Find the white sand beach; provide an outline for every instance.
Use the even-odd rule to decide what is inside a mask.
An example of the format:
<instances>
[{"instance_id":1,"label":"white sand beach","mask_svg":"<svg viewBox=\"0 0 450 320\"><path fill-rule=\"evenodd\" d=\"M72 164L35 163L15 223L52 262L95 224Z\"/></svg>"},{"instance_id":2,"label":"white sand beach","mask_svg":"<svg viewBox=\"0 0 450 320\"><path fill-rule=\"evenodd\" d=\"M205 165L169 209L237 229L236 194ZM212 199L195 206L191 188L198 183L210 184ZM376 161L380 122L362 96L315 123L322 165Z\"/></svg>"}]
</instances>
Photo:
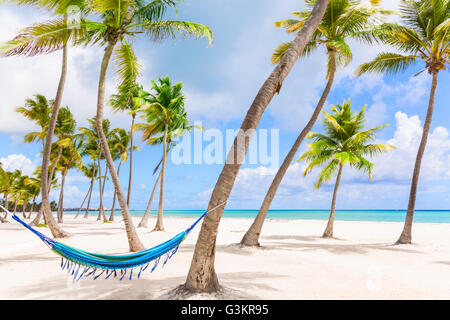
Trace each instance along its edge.
<instances>
[{"instance_id":1,"label":"white sand beach","mask_svg":"<svg viewBox=\"0 0 450 320\"><path fill-rule=\"evenodd\" d=\"M189 297L195 299L223 298L228 299L450 299L450 224L415 223L413 232L415 245L392 246L402 228L402 223L336 221L335 234L339 239L323 239L319 238L327 221L287 220L271 220L266 222L261 239L262 247L257 249L241 249L236 245L251 222L251 219L238 219L226 218L221 221L217 243L216 268L220 283L226 288L221 296L198 295ZM33 234L15 222L0 224L0 299L168 299L168 292L184 282L189 268L199 229L198 226L164 268L159 267L151 274L148 270L138 279L129 280L107 279L82 279L76 283L60 267L60 258L53 253ZM73 235L62 242L88 251L111 254L122 254L127 252L127 242L121 218L110 224L99 223L92 215L88 220L67 215L63 227ZM149 229L137 229L145 245L150 247L165 241L191 224L195 219L166 217L164 221L167 232L153 232ZM49 229L39 228L41 232L50 235ZM140 217L134 217L137 226ZM148 225L153 226L154 220Z\"/></svg>"}]
</instances>

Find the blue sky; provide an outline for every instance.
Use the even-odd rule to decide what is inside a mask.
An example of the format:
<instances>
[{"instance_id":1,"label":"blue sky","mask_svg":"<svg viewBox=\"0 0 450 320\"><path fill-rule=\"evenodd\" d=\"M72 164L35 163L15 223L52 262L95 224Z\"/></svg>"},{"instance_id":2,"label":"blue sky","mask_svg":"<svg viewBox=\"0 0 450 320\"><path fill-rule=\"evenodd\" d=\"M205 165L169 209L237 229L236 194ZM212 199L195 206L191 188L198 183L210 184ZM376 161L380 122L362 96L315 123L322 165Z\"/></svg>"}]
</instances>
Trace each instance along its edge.
<instances>
[{"instance_id":1,"label":"blue sky","mask_svg":"<svg viewBox=\"0 0 450 320\"><path fill-rule=\"evenodd\" d=\"M201 121L204 129L237 129L257 92L273 68L270 62L270 55L277 44L293 38L272 26L274 21L289 18L290 12L302 9L301 1L287 0L280 1L186 0L174 18L199 22L207 25L214 31L214 44L208 47L206 40L172 41L155 44L140 37L134 46L143 70L140 81L148 90L152 79L167 75L175 82L183 82L187 109L191 121ZM413 78L421 65L395 77L373 75L357 78L352 74L356 66L386 49L352 42L353 59L350 65L338 71L336 83L327 101L326 108L350 98L356 111L367 104L368 126L390 124L379 136L379 140L397 146L396 150L375 160L374 182L350 170L345 171L336 206L341 209L405 209L408 200L409 184L427 105L431 77L425 73ZM31 58L5 58L0 60L2 101L0 107L0 161L12 169L19 168L29 174L40 162L40 145L22 144L23 133L33 129L33 125L12 111L33 94L41 93L50 98L54 97L60 69L60 51L49 55ZM276 96L263 115L259 129L279 129L279 159L280 163L308 119L325 83L325 54L319 50L310 57L299 61L286 80L279 96ZM450 142L449 73L445 70L440 75L433 122L429 142L424 160L417 202L418 209L450 209ZM176 165L169 159L166 178L165 209L202 209L206 207L210 193L223 166L218 164ZM80 126L86 125L85 119L95 114L97 82L102 50L98 48L70 48L68 76L63 102L71 108ZM302 179L303 163L293 163L271 207L278 209L327 209L331 201L332 184L325 185L319 191L313 188L316 172ZM275 171L263 164L243 165L227 207L231 209L258 209ZM131 209L145 209L155 178L151 172L161 156L161 147L149 147L140 142L139 133L136 139L143 150L136 152ZM9 39L22 27L49 17L36 10L3 5L0 11L0 42ZM90 183L78 171L70 171L67 183L65 206L79 206ZM130 128L130 118L125 114L114 114L107 107L104 112L116 127ZM110 69L106 93L111 94L115 91L114 71ZM110 206L114 189L110 183L106 187L106 206ZM122 187L127 187L128 164L121 168ZM395 9L399 1L386 0L382 2L386 8ZM322 126L318 122L313 131L320 131ZM55 199L59 193L56 189L52 194ZM99 200L96 193L94 204ZM305 142L300 151L305 150Z\"/></svg>"}]
</instances>

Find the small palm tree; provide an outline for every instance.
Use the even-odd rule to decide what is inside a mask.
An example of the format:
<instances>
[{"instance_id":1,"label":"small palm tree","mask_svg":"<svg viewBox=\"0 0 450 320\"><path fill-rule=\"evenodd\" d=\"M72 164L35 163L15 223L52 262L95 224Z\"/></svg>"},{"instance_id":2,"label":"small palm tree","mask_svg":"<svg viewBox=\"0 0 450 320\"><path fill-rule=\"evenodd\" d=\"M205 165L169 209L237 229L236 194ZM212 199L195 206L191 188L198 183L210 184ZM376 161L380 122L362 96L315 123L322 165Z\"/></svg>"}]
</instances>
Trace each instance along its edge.
<instances>
[{"instance_id":1,"label":"small palm tree","mask_svg":"<svg viewBox=\"0 0 450 320\"><path fill-rule=\"evenodd\" d=\"M130 134L130 143L131 145L129 151L130 165L128 187L127 198L127 202L128 208L130 204L132 184L133 162L134 138L134 127L136 115L141 111L146 104L149 93L144 90L142 85L136 84L132 88L131 93L125 90L130 90L127 86L118 88L123 91L112 96L110 102L115 112L122 111L126 111L132 118Z\"/></svg>"},{"instance_id":2,"label":"small palm tree","mask_svg":"<svg viewBox=\"0 0 450 320\"><path fill-rule=\"evenodd\" d=\"M95 162L88 164L87 166L83 165L81 169L81 170L85 177L89 178L90 180L90 186L86 195L75 217L76 219L80 213L86 199L88 200L88 201L84 218L88 218L90 206L90 204L93 188L94 182L97 178L98 172ZM85 151L84 146L81 155Z\"/></svg>"},{"instance_id":3,"label":"small palm tree","mask_svg":"<svg viewBox=\"0 0 450 320\"><path fill-rule=\"evenodd\" d=\"M355 40L362 42L371 42L370 29L374 24L379 23L384 14L388 14L392 12L383 10L379 6L379 1L372 1L364 6L360 0L330 0L321 23L306 46L300 58L311 55L319 49L325 49L328 61L326 77L327 83L310 119L297 138L276 174L267 192L257 216L241 241L242 246L259 246L259 239L265 218L278 189L302 142L307 134L313 127L319 116L333 85L336 73L339 67L347 65L352 59L352 51L348 41ZM276 27L285 28L287 33L298 33L304 26L307 19L310 15L316 2L311 0L306 0L307 10L292 13L298 19L287 19L275 23ZM279 45L272 55L272 63L279 63L292 44L288 42Z\"/></svg>"},{"instance_id":4,"label":"small palm tree","mask_svg":"<svg viewBox=\"0 0 450 320\"><path fill-rule=\"evenodd\" d=\"M378 40L397 49L401 53L391 53L387 52L379 54L373 61L361 65L357 71L359 75L372 72L394 74L405 71L419 62L424 63L425 67L420 73L426 70L432 78L428 107L421 140L417 154L411 184L407 213L403 230L396 244L410 244L412 237L412 226L421 164L426 145L429 132L431 125L439 72L446 69L450 62L450 0L437 1L431 0L417 0L413 1L403 0L401 8L401 25L391 23L387 23L375 29Z\"/></svg>"},{"instance_id":5,"label":"small palm tree","mask_svg":"<svg viewBox=\"0 0 450 320\"><path fill-rule=\"evenodd\" d=\"M104 160L104 151L101 145L100 141L99 132L97 128L97 121L95 115L92 119L87 119L90 124L90 127L80 127L79 130L83 136L86 142L84 145L82 153L83 156L87 155L92 160L97 162L99 186L100 201L99 208L99 212L97 220L101 220L102 215L105 223L107 220L104 210L103 199L103 195L104 187L106 180L108 167L107 167L102 181L102 171L101 160ZM113 138L113 130L110 130L111 124L108 119L103 119L102 124L102 131L108 142Z\"/></svg>"},{"instance_id":6,"label":"small palm tree","mask_svg":"<svg viewBox=\"0 0 450 320\"><path fill-rule=\"evenodd\" d=\"M297 161L305 160L308 164L302 176L304 176L311 172L315 167L323 167L319 174L319 178L315 185L317 189L324 183L328 182L332 177L336 175L336 180L333 195L329 220L326 228L323 234L323 238L332 238L336 203L336 198L341 178L343 168L347 163L351 167L364 172L368 174L371 181L372 178L373 163L366 159L367 155L371 158L393 148L392 146L384 144L375 144L371 142L375 140L376 133L387 125L382 125L362 132L365 120L365 105L358 114L354 114L351 109L350 99L341 105L331 106L332 113L330 114L323 110L325 115L323 123L325 130L325 134L310 132L306 138L315 141L308 145L308 148Z\"/></svg>"},{"instance_id":7,"label":"small palm tree","mask_svg":"<svg viewBox=\"0 0 450 320\"><path fill-rule=\"evenodd\" d=\"M182 83L172 84L168 77L158 79L158 83L152 81L152 89L155 93L150 93L148 98L148 104L145 108L142 118L146 120L147 124L136 126L139 130L143 131L143 135L142 140L150 144L162 138L163 152L163 156L161 168L160 189L160 195L158 209L158 217L154 231L160 231L164 230L162 217L163 213L163 208L165 173L168 145L168 136L169 132L186 124L187 120L186 114L184 110L184 103L185 97L182 92Z\"/></svg>"}]
</instances>

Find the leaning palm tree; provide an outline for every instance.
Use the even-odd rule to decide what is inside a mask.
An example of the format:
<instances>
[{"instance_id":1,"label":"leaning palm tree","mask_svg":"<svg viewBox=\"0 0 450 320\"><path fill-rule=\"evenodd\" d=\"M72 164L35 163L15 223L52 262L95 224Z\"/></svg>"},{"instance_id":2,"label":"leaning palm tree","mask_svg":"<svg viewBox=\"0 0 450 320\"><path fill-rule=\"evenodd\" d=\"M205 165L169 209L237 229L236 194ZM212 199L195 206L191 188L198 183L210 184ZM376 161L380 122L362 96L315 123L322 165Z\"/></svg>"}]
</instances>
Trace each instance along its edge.
<instances>
[{"instance_id":1,"label":"leaning palm tree","mask_svg":"<svg viewBox=\"0 0 450 320\"><path fill-rule=\"evenodd\" d=\"M211 196L208 206L207 213L203 222L195 248L190 268L185 284L180 288L192 292L210 292L219 290L220 286L214 269L215 253L215 246L219 223L241 165L246 155L251 138L251 134L256 129L265 110L276 93L280 92L282 84L292 69L295 63L316 30L323 16L329 0L317 0L316 5L301 31L297 35L284 56L263 84L247 112L237 136L234 141L226 162L219 176Z\"/></svg>"},{"instance_id":2,"label":"leaning palm tree","mask_svg":"<svg viewBox=\"0 0 450 320\"><path fill-rule=\"evenodd\" d=\"M163 153L163 157L161 167L160 190L160 196L159 200L157 221L155 226L154 231L164 231L163 220L163 209L164 191L165 173L168 145L168 133L176 128L181 127L187 123L187 119L184 107L185 97L182 92L182 83L172 84L168 76L167 77L158 79L158 83L152 80L152 90L156 93L150 93L147 99L148 103L145 108L143 117L149 125L139 126L140 130L144 129L142 140L152 144L155 140L162 139Z\"/></svg>"},{"instance_id":3,"label":"leaning palm tree","mask_svg":"<svg viewBox=\"0 0 450 320\"><path fill-rule=\"evenodd\" d=\"M86 195L83 201L75 218L78 216L81 210L86 199L88 200L86 208L86 211L84 215L84 218L88 218L90 206L91 199L93 188L94 182L97 177L98 172L97 169L95 162L94 162L82 167L81 170L83 172L84 176L90 179L90 186ZM83 149L82 153L82 155L84 151Z\"/></svg>"},{"instance_id":4,"label":"leaning palm tree","mask_svg":"<svg viewBox=\"0 0 450 320\"><path fill-rule=\"evenodd\" d=\"M437 1L431 0L408 1L403 0L401 7L401 25L391 23L387 23L376 29L377 35L380 41L397 49L399 53L393 53L385 52L380 54L372 61L361 65L357 71L359 75L372 72L391 74L395 74L405 71L419 62L423 62L426 66L421 72L426 70L431 75L432 79L427 112L421 140L417 154L412 178L407 212L404 227L396 244L410 244L412 237L412 228L421 164L426 145L429 132L431 125L439 72L446 69L450 62L450 0L444 0Z\"/></svg>"},{"instance_id":5,"label":"leaning palm tree","mask_svg":"<svg viewBox=\"0 0 450 320\"><path fill-rule=\"evenodd\" d=\"M150 94L144 90L142 85L136 84L131 88L131 92L125 90L130 90L130 89L127 85L119 87L119 93L112 96L110 102L112 107L115 112L122 111L126 111L130 115L132 119L131 123L130 138L130 153L129 155L130 163L128 187L127 198L127 205L129 208L131 196L133 165L134 136L134 127L136 115L138 114L147 103L147 99Z\"/></svg>"},{"instance_id":6,"label":"leaning palm tree","mask_svg":"<svg viewBox=\"0 0 450 320\"><path fill-rule=\"evenodd\" d=\"M348 64L352 59L352 52L348 42L355 39L363 42L373 40L366 34L370 33L369 28L380 20L383 14L388 14L392 12L379 9L378 1L374 1L364 6L360 0L330 0L322 21L302 53L301 57L308 56L321 47L326 49L328 63L326 77L327 83L322 94L310 119L297 138L276 174L266 194L259 211L252 224L241 240L241 246L259 246L259 238L267 213L279 187L301 144L307 134L313 127L317 120L332 87L338 67ZM274 26L285 28L288 33L297 33L302 29L314 6L315 1L306 1L307 10L293 13L298 19L289 19L277 22ZM289 42L279 45L272 55L272 62L278 64L291 45Z\"/></svg>"},{"instance_id":7,"label":"leaning palm tree","mask_svg":"<svg viewBox=\"0 0 450 320\"><path fill-rule=\"evenodd\" d=\"M313 141L297 161L305 160L308 164L302 176L304 176L311 172L315 167L322 167L317 181L315 185L317 189L323 184L327 182L335 175L336 179L333 194L330 215L327 225L322 237L325 238L333 238L333 232L336 202L337 192L339 187L344 166L348 164L352 168L356 169L368 174L372 181L373 163L366 158L368 156L371 158L393 148L391 145L373 143L378 131L387 125L382 125L368 130L362 131L365 121L365 106L356 114L352 112L351 107L350 99L341 105L331 106L332 111L330 114L323 110L325 116L323 123L325 134L313 132L308 133L307 138Z\"/></svg>"}]
</instances>

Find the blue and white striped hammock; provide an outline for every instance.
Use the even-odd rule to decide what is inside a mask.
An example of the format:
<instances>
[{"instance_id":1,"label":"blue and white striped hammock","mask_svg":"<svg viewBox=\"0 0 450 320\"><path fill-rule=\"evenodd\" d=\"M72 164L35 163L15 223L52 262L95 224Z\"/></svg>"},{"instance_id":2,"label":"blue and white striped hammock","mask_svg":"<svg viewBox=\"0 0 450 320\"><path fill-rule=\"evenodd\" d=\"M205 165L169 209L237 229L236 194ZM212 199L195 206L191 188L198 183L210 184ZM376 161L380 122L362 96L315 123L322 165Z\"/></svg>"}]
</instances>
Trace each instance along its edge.
<instances>
[{"instance_id":1,"label":"blue and white striped hammock","mask_svg":"<svg viewBox=\"0 0 450 320\"><path fill-rule=\"evenodd\" d=\"M173 238L155 247L135 253L123 255L105 255L92 253L68 246L46 236L35 229L19 218L15 213L11 217L36 235L53 251L61 257L61 268L73 276L74 281L79 281L83 276L87 277L91 276L95 280L104 274L106 280L113 275L115 277L119 276L121 281L125 276L129 270L129 280L132 280L133 275L133 271L137 272L137 278L153 263L151 270L152 273L163 258L163 267L177 251L180 245L186 238L190 232L203 218L207 212L204 212L189 228L173 237ZM7 213L9 211L0 205Z\"/></svg>"}]
</instances>

